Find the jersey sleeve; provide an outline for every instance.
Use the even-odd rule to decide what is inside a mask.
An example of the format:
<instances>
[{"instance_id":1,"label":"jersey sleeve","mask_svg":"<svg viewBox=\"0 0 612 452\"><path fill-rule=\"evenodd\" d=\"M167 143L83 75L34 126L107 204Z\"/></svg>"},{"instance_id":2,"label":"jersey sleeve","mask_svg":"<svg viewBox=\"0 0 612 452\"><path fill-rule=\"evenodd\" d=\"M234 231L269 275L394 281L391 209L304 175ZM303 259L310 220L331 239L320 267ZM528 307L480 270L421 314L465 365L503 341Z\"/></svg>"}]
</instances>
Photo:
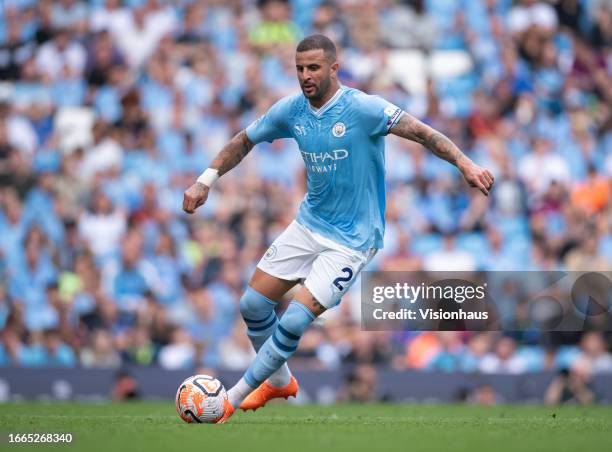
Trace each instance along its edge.
<instances>
[{"instance_id":1,"label":"jersey sleeve","mask_svg":"<svg viewBox=\"0 0 612 452\"><path fill-rule=\"evenodd\" d=\"M246 129L246 134L250 141L255 144L265 141L271 142L277 139L291 137L287 124L287 120L291 103L291 98L283 98L274 104L267 112L252 123Z\"/></svg>"},{"instance_id":2,"label":"jersey sleeve","mask_svg":"<svg viewBox=\"0 0 612 452\"><path fill-rule=\"evenodd\" d=\"M375 95L364 95L361 96L361 103L360 107L361 111L362 125L369 133L371 137L388 135L390 129L396 124L404 113L402 109L380 97Z\"/></svg>"}]
</instances>

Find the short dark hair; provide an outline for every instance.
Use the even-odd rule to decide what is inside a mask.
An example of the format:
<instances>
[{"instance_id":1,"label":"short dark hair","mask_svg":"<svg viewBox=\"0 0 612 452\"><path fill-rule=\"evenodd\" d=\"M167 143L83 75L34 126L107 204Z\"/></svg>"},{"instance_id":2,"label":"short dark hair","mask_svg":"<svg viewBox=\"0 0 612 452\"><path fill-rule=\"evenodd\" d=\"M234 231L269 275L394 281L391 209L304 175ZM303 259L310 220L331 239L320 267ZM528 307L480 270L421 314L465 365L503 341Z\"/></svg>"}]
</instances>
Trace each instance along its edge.
<instances>
[{"instance_id":1,"label":"short dark hair","mask_svg":"<svg viewBox=\"0 0 612 452\"><path fill-rule=\"evenodd\" d=\"M337 54L335 45L329 38L321 34L316 34L307 37L302 40L298 45L295 52L303 52L313 50L322 49L330 62L335 62Z\"/></svg>"}]
</instances>

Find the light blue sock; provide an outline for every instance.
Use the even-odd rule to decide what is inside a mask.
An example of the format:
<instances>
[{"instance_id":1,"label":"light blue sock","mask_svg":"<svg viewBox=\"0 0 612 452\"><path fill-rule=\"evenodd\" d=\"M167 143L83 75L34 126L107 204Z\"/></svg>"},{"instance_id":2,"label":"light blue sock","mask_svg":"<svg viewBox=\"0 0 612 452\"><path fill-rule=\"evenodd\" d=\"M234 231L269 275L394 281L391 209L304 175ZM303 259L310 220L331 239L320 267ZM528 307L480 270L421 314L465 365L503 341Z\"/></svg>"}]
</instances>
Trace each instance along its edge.
<instances>
[{"instance_id":1,"label":"light blue sock","mask_svg":"<svg viewBox=\"0 0 612 452\"><path fill-rule=\"evenodd\" d=\"M258 351L275 330L278 324L278 318L274 310L276 303L249 286L241 298L240 303L240 311L247 326L247 334L256 352ZM281 387L289 384L292 375L286 363L270 376L269 382L271 385Z\"/></svg>"},{"instance_id":2,"label":"light blue sock","mask_svg":"<svg viewBox=\"0 0 612 452\"><path fill-rule=\"evenodd\" d=\"M250 339L255 351L259 350L266 340L274 331L278 323L278 319L274 310L276 303L258 292L249 286L243 295L240 300L240 311L247 326L247 334Z\"/></svg>"},{"instance_id":3,"label":"light blue sock","mask_svg":"<svg viewBox=\"0 0 612 452\"><path fill-rule=\"evenodd\" d=\"M271 337L269 337L261 347L256 357L247 370L243 378L250 387L256 388L282 366L295 351L297 349L300 338L316 317L307 307L295 301L292 301L282 317Z\"/></svg>"}]
</instances>

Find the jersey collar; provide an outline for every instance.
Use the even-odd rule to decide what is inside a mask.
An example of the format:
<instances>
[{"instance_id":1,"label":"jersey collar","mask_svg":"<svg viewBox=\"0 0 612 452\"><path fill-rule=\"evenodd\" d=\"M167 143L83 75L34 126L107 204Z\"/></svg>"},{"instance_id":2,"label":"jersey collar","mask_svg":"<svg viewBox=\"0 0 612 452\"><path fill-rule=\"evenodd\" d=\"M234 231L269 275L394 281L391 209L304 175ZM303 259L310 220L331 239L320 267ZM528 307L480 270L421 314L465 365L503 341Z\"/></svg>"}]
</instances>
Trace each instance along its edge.
<instances>
[{"instance_id":1,"label":"jersey collar","mask_svg":"<svg viewBox=\"0 0 612 452\"><path fill-rule=\"evenodd\" d=\"M339 87L335 94L321 107L319 109L315 109L306 98L308 105L309 109L312 114L318 118L319 118L328 110L334 105L335 105L345 91L346 90L343 85L339 84Z\"/></svg>"}]
</instances>

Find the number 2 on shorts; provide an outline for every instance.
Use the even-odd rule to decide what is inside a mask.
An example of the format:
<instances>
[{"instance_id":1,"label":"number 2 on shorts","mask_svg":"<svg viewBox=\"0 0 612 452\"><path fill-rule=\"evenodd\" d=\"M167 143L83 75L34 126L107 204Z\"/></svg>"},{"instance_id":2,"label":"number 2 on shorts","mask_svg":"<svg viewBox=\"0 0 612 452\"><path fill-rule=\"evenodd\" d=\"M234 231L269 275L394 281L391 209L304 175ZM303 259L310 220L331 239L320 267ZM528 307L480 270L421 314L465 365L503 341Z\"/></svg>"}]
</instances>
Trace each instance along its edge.
<instances>
[{"instance_id":1,"label":"number 2 on shorts","mask_svg":"<svg viewBox=\"0 0 612 452\"><path fill-rule=\"evenodd\" d=\"M350 267L346 267L342 269L343 274L344 273L345 273L349 274L345 277L339 277L334 280L333 283L340 291L344 291L344 286L340 283L345 282L347 282L351 280L353 276L353 271Z\"/></svg>"}]
</instances>

